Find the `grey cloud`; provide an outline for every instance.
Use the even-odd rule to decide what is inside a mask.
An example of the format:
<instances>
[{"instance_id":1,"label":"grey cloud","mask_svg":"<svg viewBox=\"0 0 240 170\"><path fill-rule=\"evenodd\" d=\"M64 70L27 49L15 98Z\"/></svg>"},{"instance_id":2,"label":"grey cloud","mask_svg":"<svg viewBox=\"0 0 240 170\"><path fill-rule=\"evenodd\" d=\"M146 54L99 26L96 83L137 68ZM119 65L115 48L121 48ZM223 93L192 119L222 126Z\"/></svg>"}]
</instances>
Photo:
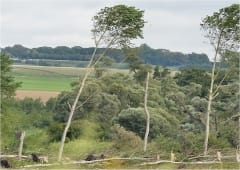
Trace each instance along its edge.
<instances>
[{"instance_id":1,"label":"grey cloud","mask_svg":"<svg viewBox=\"0 0 240 170\"><path fill-rule=\"evenodd\" d=\"M97 11L105 6L110 6L118 4L124 4L136 6L138 8L145 10L145 18L147 21L144 31L144 39L134 41L138 45L142 43L146 43L155 48L164 48L176 51L189 52L205 52L210 55L212 55L211 47L207 44L203 43L204 39L199 25L203 17L210 15L215 11L238 1L234 0L148 0L33 0L1 0L1 15L0 24L2 25L1 34L1 47L16 44L16 43L25 45L29 47L44 46L55 46L62 45L73 46L78 45L87 47L93 45L90 32L92 25L91 18L95 15Z\"/></svg>"}]
</instances>

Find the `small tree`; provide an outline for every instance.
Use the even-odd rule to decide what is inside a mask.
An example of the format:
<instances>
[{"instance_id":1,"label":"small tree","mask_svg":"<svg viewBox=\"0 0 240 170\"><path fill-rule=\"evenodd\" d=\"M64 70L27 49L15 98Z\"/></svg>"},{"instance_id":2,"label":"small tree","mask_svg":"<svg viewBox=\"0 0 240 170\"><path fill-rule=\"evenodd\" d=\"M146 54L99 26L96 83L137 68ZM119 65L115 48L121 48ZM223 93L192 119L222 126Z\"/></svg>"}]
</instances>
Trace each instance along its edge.
<instances>
[{"instance_id":1,"label":"small tree","mask_svg":"<svg viewBox=\"0 0 240 170\"><path fill-rule=\"evenodd\" d=\"M10 57L10 56L3 52L0 53L1 65L1 99L10 98L14 96L15 95L15 91L19 86L20 88L21 83L17 82L14 81L14 77L10 74L12 70L11 66L13 62Z\"/></svg>"},{"instance_id":2,"label":"small tree","mask_svg":"<svg viewBox=\"0 0 240 170\"><path fill-rule=\"evenodd\" d=\"M217 86L215 90L214 89L214 82L216 78L215 69L216 71L216 64L218 60L218 59L222 58L226 51L230 50L234 50L238 48L240 37L239 31L240 9L238 4L233 4L233 5L221 9L217 12L214 12L212 16L206 16L203 20L201 24L201 27L204 31L206 36L209 40L211 45L213 46L215 53L213 60L212 70L211 75L211 82L209 91L208 102L206 117L205 139L204 146L204 155L207 155L208 147L209 129L210 119L212 100L214 99L221 84L223 82L227 75L222 78L222 80Z\"/></svg>"},{"instance_id":3,"label":"small tree","mask_svg":"<svg viewBox=\"0 0 240 170\"><path fill-rule=\"evenodd\" d=\"M153 79L159 79L161 76L160 69L159 71L159 66L157 66L159 65L155 66L153 75Z\"/></svg>"},{"instance_id":4,"label":"small tree","mask_svg":"<svg viewBox=\"0 0 240 170\"><path fill-rule=\"evenodd\" d=\"M131 45L131 40L138 38L138 37L143 38L143 34L142 29L144 26L145 20L144 22L143 17L144 11L137 9L134 7L123 5L118 5L111 7L106 7L100 10L93 18L93 26L92 33L95 44L94 51L86 68L86 72L83 78L79 83L79 89L76 96L73 104L71 106L69 103L70 111L69 117L66 126L63 133L61 142L59 150L58 161L61 161L66 135L71 123L72 118L75 111L79 106L77 106L78 101L80 97L86 81L89 75L93 69L103 58L109 48L114 47L125 47ZM95 55L97 50L101 46L105 46L106 50L100 55Z\"/></svg>"}]
</instances>

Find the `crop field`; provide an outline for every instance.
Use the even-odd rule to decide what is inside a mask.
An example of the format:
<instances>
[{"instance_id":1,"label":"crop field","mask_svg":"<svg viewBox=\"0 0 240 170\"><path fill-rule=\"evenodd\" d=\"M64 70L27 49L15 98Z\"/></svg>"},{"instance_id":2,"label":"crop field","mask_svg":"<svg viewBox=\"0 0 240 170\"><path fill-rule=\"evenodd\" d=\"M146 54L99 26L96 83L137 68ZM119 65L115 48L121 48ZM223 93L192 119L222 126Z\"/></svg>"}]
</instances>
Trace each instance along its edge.
<instances>
[{"instance_id":1,"label":"crop field","mask_svg":"<svg viewBox=\"0 0 240 170\"><path fill-rule=\"evenodd\" d=\"M18 89L23 90L30 90L51 91L59 91L57 92L69 90L71 89L70 83L74 81L78 81L79 79L83 74L85 69L84 68L68 67L56 67L40 66L14 65L13 70L13 74L17 82L22 82L22 86ZM116 72L128 73L128 70L112 69L110 69L106 71L109 74Z\"/></svg>"},{"instance_id":2,"label":"crop field","mask_svg":"<svg viewBox=\"0 0 240 170\"><path fill-rule=\"evenodd\" d=\"M75 81L78 81L80 77L84 74L85 68L69 67L57 67L41 66L19 65L14 65L13 68L13 77L14 75L16 81L18 82L22 82L21 87L17 90L16 95L17 98L22 99L25 97L37 98L41 98L43 101L47 101L50 97L54 97L62 91L67 91L71 90L71 83ZM126 75L129 71L128 70L118 69L110 69L106 71L106 74L109 74L117 72L126 73Z\"/></svg>"}]
</instances>

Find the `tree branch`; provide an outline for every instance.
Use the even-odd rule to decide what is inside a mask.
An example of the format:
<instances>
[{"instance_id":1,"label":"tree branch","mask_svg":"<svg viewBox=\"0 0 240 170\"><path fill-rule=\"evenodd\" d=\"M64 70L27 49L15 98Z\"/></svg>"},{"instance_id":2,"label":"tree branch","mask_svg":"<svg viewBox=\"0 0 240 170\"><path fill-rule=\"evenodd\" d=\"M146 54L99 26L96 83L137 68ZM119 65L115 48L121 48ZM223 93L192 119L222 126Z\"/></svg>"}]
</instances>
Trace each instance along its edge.
<instances>
[{"instance_id":1,"label":"tree branch","mask_svg":"<svg viewBox=\"0 0 240 170\"><path fill-rule=\"evenodd\" d=\"M213 95L215 95L222 84L227 77L230 73L230 70L229 72L225 74L223 78L217 86L216 90L213 92Z\"/></svg>"},{"instance_id":2,"label":"tree branch","mask_svg":"<svg viewBox=\"0 0 240 170\"><path fill-rule=\"evenodd\" d=\"M77 110L81 107L86 103L87 103L88 100L93 97L93 94L92 94L88 96L87 99L78 106L77 106L75 110Z\"/></svg>"},{"instance_id":3,"label":"tree branch","mask_svg":"<svg viewBox=\"0 0 240 170\"><path fill-rule=\"evenodd\" d=\"M93 67L97 65L99 61L103 58L109 49L112 44L113 44L116 39L114 38L113 38L105 49L105 50L98 58L92 66Z\"/></svg>"},{"instance_id":4,"label":"tree branch","mask_svg":"<svg viewBox=\"0 0 240 170\"><path fill-rule=\"evenodd\" d=\"M72 107L68 101L67 104L70 110L72 109Z\"/></svg>"}]
</instances>

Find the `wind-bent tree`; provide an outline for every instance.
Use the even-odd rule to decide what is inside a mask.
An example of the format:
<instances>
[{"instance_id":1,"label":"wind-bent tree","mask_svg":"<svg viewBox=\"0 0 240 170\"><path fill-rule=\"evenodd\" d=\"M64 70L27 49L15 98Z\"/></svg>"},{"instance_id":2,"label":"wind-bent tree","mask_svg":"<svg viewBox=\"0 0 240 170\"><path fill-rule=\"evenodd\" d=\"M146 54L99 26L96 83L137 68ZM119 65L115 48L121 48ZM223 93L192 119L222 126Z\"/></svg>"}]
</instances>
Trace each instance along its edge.
<instances>
[{"instance_id":1,"label":"wind-bent tree","mask_svg":"<svg viewBox=\"0 0 240 170\"><path fill-rule=\"evenodd\" d=\"M59 150L58 161L61 161L66 135L71 123L73 115L76 109L81 106L77 106L80 97L84 87L87 79L89 75L93 69L103 58L109 48L114 47L122 48L131 45L131 40L138 38L143 38L143 33L142 29L145 22L143 18L145 12L143 11L131 6L121 5L117 5L112 7L106 7L100 10L93 18L93 29L91 30L95 46L93 53L87 66L85 74L83 78L79 83L79 89L74 101L72 105L69 103L70 110L69 117L65 128L63 133ZM95 55L98 48L105 46L106 50L100 55Z\"/></svg>"},{"instance_id":2,"label":"wind-bent tree","mask_svg":"<svg viewBox=\"0 0 240 170\"><path fill-rule=\"evenodd\" d=\"M238 47L240 36L239 30L240 30L239 26L240 14L240 9L238 4L233 4L233 5L221 9L217 12L214 12L212 16L206 16L203 20L201 24L201 27L205 33L206 38L208 38L210 42L214 49L215 53L213 60L212 70L211 75L211 82L209 92L207 109L206 118L205 136L204 147L204 155L207 156L209 133L210 119L212 100L216 97L217 93L218 90L222 82L223 82L227 75L223 77L221 82L214 89L214 85L217 74L215 70L216 70L216 62L222 58L226 52L226 51L231 50L235 51Z\"/></svg>"}]
</instances>

